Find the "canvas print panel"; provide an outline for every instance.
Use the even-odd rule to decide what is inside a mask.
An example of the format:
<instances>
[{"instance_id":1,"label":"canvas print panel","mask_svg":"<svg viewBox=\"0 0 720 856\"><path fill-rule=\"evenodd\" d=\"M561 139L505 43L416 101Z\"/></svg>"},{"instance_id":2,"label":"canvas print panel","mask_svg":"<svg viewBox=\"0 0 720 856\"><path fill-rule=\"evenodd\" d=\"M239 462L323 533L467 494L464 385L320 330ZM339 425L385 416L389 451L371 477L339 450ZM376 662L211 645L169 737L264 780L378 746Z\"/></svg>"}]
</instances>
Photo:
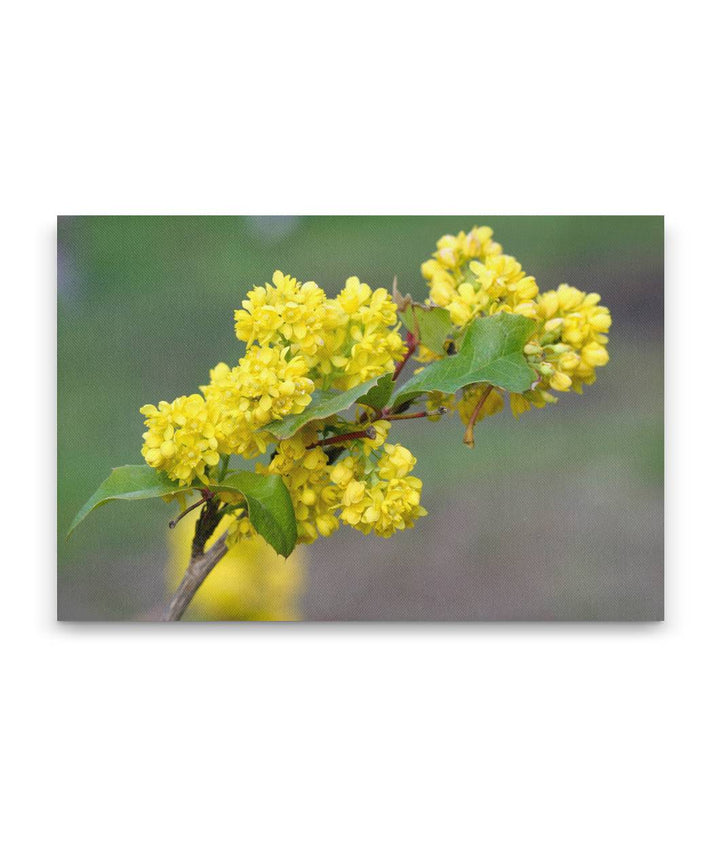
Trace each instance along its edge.
<instances>
[{"instance_id":1,"label":"canvas print panel","mask_svg":"<svg viewBox=\"0 0 720 856\"><path fill-rule=\"evenodd\" d=\"M73 620L651 620L663 617L662 441L663 221L658 217L485 217L60 217L58 223L58 617Z\"/></svg>"}]
</instances>

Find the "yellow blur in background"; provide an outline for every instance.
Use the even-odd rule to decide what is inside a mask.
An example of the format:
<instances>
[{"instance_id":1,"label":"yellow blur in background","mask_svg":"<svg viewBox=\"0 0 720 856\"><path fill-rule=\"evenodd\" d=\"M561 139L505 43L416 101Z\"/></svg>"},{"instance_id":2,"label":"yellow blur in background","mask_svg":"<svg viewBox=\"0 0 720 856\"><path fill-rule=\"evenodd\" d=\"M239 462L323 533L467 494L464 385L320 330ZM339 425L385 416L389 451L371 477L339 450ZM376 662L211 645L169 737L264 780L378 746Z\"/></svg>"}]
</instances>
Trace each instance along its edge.
<instances>
[{"instance_id":1,"label":"yellow blur in background","mask_svg":"<svg viewBox=\"0 0 720 856\"><path fill-rule=\"evenodd\" d=\"M195 595L186 614L186 618L200 620L296 621L302 618L299 608L299 599L303 589L306 569L304 549L298 548L286 559L280 556L258 535L238 541L210 573ZM199 509L181 520L168 536L169 556L166 571L168 594L172 595L181 581L188 564L195 525L200 513ZM206 550L227 528L229 518L225 518L206 545Z\"/></svg>"}]
</instances>

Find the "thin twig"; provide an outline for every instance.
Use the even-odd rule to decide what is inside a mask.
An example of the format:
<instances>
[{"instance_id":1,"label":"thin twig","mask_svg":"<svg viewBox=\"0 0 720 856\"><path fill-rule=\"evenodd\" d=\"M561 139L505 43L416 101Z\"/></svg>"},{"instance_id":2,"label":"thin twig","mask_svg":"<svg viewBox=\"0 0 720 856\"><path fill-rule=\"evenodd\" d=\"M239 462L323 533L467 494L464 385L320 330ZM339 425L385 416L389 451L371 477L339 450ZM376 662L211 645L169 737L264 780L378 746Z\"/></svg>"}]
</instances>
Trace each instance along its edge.
<instances>
[{"instance_id":1,"label":"thin twig","mask_svg":"<svg viewBox=\"0 0 720 856\"><path fill-rule=\"evenodd\" d=\"M448 412L448 407L441 406L436 410L424 411L409 413L391 414L384 414L380 417L386 421L395 421L406 420L430 417L441 416Z\"/></svg>"},{"instance_id":2,"label":"thin twig","mask_svg":"<svg viewBox=\"0 0 720 856\"><path fill-rule=\"evenodd\" d=\"M408 331L406 338L407 351L400 361L396 364L392 380L396 380L409 359L415 351L420 340L414 333Z\"/></svg>"},{"instance_id":3,"label":"thin twig","mask_svg":"<svg viewBox=\"0 0 720 856\"><path fill-rule=\"evenodd\" d=\"M195 509L204 504L207 500L204 495L201 499L186 508L180 513L177 517L170 521L168 525L170 529L174 529L181 519L182 519L188 514Z\"/></svg>"},{"instance_id":4,"label":"thin twig","mask_svg":"<svg viewBox=\"0 0 720 856\"><path fill-rule=\"evenodd\" d=\"M377 435L377 430L370 424L366 429L339 435L335 435L315 441L306 447L308 450L324 446L335 446L352 440L369 438L374 439Z\"/></svg>"}]
</instances>

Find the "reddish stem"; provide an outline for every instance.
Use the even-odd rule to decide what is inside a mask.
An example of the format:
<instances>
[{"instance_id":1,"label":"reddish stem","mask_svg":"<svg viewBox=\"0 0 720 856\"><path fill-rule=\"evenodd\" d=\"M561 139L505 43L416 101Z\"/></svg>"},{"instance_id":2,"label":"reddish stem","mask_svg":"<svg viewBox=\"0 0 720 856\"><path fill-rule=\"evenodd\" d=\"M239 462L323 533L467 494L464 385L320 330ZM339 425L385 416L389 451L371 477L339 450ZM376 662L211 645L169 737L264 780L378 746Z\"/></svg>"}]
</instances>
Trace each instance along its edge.
<instances>
[{"instance_id":1,"label":"reddish stem","mask_svg":"<svg viewBox=\"0 0 720 856\"><path fill-rule=\"evenodd\" d=\"M494 387L489 384L482 394L472 414L467 426L463 439L464 444L474 449L474 427L477 421L482 408Z\"/></svg>"},{"instance_id":2,"label":"reddish stem","mask_svg":"<svg viewBox=\"0 0 720 856\"><path fill-rule=\"evenodd\" d=\"M397 379L402 370L409 359L415 351L419 343L419 339L412 332L408 332L406 336L406 342L408 350L401 360L396 365L393 376L393 381Z\"/></svg>"},{"instance_id":3,"label":"reddish stem","mask_svg":"<svg viewBox=\"0 0 720 856\"><path fill-rule=\"evenodd\" d=\"M434 411L424 411L406 414L405 413L397 414L391 414L383 415L382 418L387 421L394 421L414 419L443 415L448 412L446 407L441 407Z\"/></svg>"},{"instance_id":4,"label":"reddish stem","mask_svg":"<svg viewBox=\"0 0 720 856\"><path fill-rule=\"evenodd\" d=\"M202 490L203 496L200 500L189 506L183 511L174 519L168 523L170 529L174 529L180 520L193 510L202 505L207 501L208 497L205 496L205 492L206 491Z\"/></svg>"},{"instance_id":5,"label":"reddish stem","mask_svg":"<svg viewBox=\"0 0 720 856\"><path fill-rule=\"evenodd\" d=\"M207 502L213 498L213 492L208 488L202 488L200 491L202 498L188 507L177 516L176 518L169 522L169 528L174 529L180 520L193 510Z\"/></svg>"}]
</instances>

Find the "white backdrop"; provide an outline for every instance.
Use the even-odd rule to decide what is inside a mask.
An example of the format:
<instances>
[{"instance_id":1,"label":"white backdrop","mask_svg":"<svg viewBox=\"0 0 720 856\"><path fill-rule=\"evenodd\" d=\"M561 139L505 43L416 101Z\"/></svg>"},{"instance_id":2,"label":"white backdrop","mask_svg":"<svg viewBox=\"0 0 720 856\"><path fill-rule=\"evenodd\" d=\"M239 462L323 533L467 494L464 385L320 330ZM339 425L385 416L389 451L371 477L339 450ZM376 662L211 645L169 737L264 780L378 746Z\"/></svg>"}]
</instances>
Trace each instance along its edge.
<instances>
[{"instance_id":1,"label":"white backdrop","mask_svg":"<svg viewBox=\"0 0 720 856\"><path fill-rule=\"evenodd\" d=\"M19 3L4 11L2 174L4 457L3 759L4 851L12 854L385 853L587 854L708 853L717 850L717 667L718 584L717 539L717 196L716 51L706 3L497 3L390 4L86 3ZM648 625L432 625L238 626L57 625L54 620L55 325L54 216L60 213L462 213L479 210L497 214L667 214L667 621Z\"/></svg>"}]
</instances>

